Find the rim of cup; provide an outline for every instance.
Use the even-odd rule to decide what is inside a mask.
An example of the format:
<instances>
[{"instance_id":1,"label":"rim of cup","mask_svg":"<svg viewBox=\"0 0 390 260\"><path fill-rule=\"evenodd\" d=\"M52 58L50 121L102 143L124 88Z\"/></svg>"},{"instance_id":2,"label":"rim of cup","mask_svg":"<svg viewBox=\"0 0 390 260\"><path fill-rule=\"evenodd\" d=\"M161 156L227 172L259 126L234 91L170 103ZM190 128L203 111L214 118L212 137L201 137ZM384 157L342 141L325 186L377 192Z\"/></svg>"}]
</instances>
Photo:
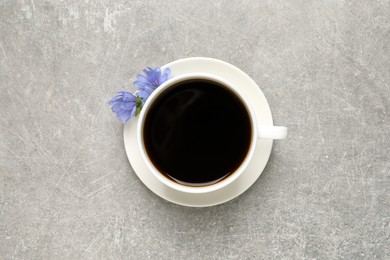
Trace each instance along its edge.
<instances>
[{"instance_id":1,"label":"rim of cup","mask_svg":"<svg viewBox=\"0 0 390 260\"><path fill-rule=\"evenodd\" d=\"M244 171L247 167L253 156L257 140L257 123L254 111L251 107L249 102L236 86L228 81L218 76L206 73L187 73L179 76L175 76L165 82L153 91L144 105L139 116L137 131L137 136L139 148L141 156L151 173L161 182L172 189L187 193L206 193L222 189L222 188L227 186L236 180ZM153 164L147 154L143 139L143 128L146 115L153 101L162 93L170 87L182 81L193 79L202 79L217 82L231 91L238 97L246 108L248 114L251 122L251 139L249 148L246 156L237 169L226 177L215 183L203 186L191 186L178 183L164 176Z\"/></svg>"}]
</instances>

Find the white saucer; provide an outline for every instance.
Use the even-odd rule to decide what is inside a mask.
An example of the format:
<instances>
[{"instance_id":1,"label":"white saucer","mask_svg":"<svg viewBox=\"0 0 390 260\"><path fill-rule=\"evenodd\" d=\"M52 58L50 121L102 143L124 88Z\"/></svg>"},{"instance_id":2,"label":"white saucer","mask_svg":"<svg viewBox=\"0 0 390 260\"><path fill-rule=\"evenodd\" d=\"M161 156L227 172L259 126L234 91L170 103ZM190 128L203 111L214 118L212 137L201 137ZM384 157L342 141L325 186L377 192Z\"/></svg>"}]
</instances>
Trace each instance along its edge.
<instances>
[{"instance_id":1,"label":"white saucer","mask_svg":"<svg viewBox=\"0 0 390 260\"><path fill-rule=\"evenodd\" d=\"M174 190L160 183L155 176L151 173L142 159L138 147L136 133L138 121L138 117L134 117L124 126L124 142L127 155L130 162L135 172L142 182L152 191L159 196L173 203L185 206L196 207L204 207L216 205L229 201L243 193L258 179L266 165L272 149L273 140L258 140L256 148L251 162L248 167L238 179L223 189L205 194L188 194ZM254 81L246 74L236 67L230 64L219 60L208 58L188 58L175 61L165 65L162 68L170 67L172 73L172 77L187 73L200 72L213 74L221 77L240 87L242 92L251 103L256 115L259 125L272 126L273 122L271 112L267 101L263 93Z\"/></svg>"}]
</instances>

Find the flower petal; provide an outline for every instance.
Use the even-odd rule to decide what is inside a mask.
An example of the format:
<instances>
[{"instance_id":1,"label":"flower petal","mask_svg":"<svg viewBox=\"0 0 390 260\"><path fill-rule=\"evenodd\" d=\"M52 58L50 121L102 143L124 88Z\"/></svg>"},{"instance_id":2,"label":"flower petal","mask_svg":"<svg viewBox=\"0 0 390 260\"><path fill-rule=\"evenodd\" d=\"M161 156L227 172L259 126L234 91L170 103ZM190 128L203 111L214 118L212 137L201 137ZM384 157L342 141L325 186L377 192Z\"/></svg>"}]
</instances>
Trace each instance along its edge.
<instances>
[{"instance_id":1,"label":"flower petal","mask_svg":"<svg viewBox=\"0 0 390 260\"><path fill-rule=\"evenodd\" d=\"M126 124L132 116L131 112L130 114L129 112L122 120L123 124Z\"/></svg>"},{"instance_id":2,"label":"flower petal","mask_svg":"<svg viewBox=\"0 0 390 260\"><path fill-rule=\"evenodd\" d=\"M149 81L152 75L153 71L154 70L149 67L148 67L142 71L145 73L146 77L148 80Z\"/></svg>"},{"instance_id":3,"label":"flower petal","mask_svg":"<svg viewBox=\"0 0 390 260\"><path fill-rule=\"evenodd\" d=\"M124 92L123 95L123 101L126 102L135 102L135 98L134 94L128 92Z\"/></svg>"},{"instance_id":4,"label":"flower petal","mask_svg":"<svg viewBox=\"0 0 390 260\"><path fill-rule=\"evenodd\" d=\"M153 75L152 82L158 86L159 84L160 86L159 80L160 82L161 71L160 67L156 67L153 72Z\"/></svg>"},{"instance_id":5,"label":"flower petal","mask_svg":"<svg viewBox=\"0 0 390 260\"><path fill-rule=\"evenodd\" d=\"M135 105L131 111L130 116L133 117L136 111L136 107L137 108Z\"/></svg>"},{"instance_id":6,"label":"flower petal","mask_svg":"<svg viewBox=\"0 0 390 260\"><path fill-rule=\"evenodd\" d=\"M139 74L137 76L137 81L143 82L144 83L148 83L148 81L147 77L143 76L145 75Z\"/></svg>"},{"instance_id":7,"label":"flower petal","mask_svg":"<svg viewBox=\"0 0 390 260\"><path fill-rule=\"evenodd\" d=\"M160 78L160 85L162 84L169 79L171 72L169 68L166 68L162 74Z\"/></svg>"},{"instance_id":8,"label":"flower petal","mask_svg":"<svg viewBox=\"0 0 390 260\"><path fill-rule=\"evenodd\" d=\"M121 110L117 112L116 115L116 119L118 119L118 120L124 117L129 114L129 112L125 110Z\"/></svg>"},{"instance_id":9,"label":"flower petal","mask_svg":"<svg viewBox=\"0 0 390 260\"><path fill-rule=\"evenodd\" d=\"M120 96L122 96L128 91L124 91L123 90L115 92Z\"/></svg>"},{"instance_id":10,"label":"flower petal","mask_svg":"<svg viewBox=\"0 0 390 260\"><path fill-rule=\"evenodd\" d=\"M150 83L151 82L145 83L137 81L136 82L135 80L134 85L137 89L142 91L143 90L148 86L150 87L154 85Z\"/></svg>"},{"instance_id":11,"label":"flower petal","mask_svg":"<svg viewBox=\"0 0 390 260\"><path fill-rule=\"evenodd\" d=\"M145 83L140 81L135 81L133 84L137 89L142 90L144 89Z\"/></svg>"},{"instance_id":12,"label":"flower petal","mask_svg":"<svg viewBox=\"0 0 390 260\"><path fill-rule=\"evenodd\" d=\"M115 96L110 99L108 103L109 104L111 105L112 104L116 102L117 102L117 101L122 99L122 96L118 95L119 96Z\"/></svg>"},{"instance_id":13,"label":"flower petal","mask_svg":"<svg viewBox=\"0 0 390 260\"><path fill-rule=\"evenodd\" d=\"M128 102L126 103L121 103L121 108L125 110L131 110L135 105L136 107L136 103L134 102Z\"/></svg>"},{"instance_id":14,"label":"flower petal","mask_svg":"<svg viewBox=\"0 0 390 260\"><path fill-rule=\"evenodd\" d=\"M155 89L155 87L151 87L147 86L144 90L145 92L149 93L149 96Z\"/></svg>"},{"instance_id":15,"label":"flower petal","mask_svg":"<svg viewBox=\"0 0 390 260\"><path fill-rule=\"evenodd\" d=\"M112 107L112 111L116 113L120 110L121 110L121 103L115 103Z\"/></svg>"}]
</instances>

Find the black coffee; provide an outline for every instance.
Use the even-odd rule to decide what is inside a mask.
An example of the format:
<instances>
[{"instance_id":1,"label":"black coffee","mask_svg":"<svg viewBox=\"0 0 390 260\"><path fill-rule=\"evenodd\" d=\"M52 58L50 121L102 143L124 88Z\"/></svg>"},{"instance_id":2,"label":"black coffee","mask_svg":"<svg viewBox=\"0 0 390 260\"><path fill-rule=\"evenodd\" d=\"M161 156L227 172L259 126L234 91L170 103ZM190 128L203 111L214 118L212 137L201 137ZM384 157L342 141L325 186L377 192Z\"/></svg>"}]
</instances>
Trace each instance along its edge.
<instances>
[{"instance_id":1,"label":"black coffee","mask_svg":"<svg viewBox=\"0 0 390 260\"><path fill-rule=\"evenodd\" d=\"M144 132L144 141L147 153L155 167L169 178L179 183L191 186L201 186L213 184L227 177L238 168L246 156L250 146L251 130L250 118L244 104L235 94L225 87L215 82L199 79L180 82L170 87L154 101L145 119Z\"/></svg>"}]
</instances>

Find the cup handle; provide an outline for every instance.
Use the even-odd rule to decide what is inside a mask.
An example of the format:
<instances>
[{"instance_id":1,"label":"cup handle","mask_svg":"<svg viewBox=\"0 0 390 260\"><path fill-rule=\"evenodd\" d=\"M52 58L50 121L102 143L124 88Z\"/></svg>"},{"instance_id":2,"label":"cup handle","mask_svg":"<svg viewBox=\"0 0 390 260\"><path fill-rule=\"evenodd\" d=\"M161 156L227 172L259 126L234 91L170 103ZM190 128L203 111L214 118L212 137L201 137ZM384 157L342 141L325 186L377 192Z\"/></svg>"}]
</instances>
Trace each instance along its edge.
<instances>
[{"instance_id":1,"label":"cup handle","mask_svg":"<svg viewBox=\"0 0 390 260\"><path fill-rule=\"evenodd\" d=\"M259 126L258 129L258 139L271 139L278 140L285 139L287 136L288 131L286 127L280 126Z\"/></svg>"}]
</instances>

